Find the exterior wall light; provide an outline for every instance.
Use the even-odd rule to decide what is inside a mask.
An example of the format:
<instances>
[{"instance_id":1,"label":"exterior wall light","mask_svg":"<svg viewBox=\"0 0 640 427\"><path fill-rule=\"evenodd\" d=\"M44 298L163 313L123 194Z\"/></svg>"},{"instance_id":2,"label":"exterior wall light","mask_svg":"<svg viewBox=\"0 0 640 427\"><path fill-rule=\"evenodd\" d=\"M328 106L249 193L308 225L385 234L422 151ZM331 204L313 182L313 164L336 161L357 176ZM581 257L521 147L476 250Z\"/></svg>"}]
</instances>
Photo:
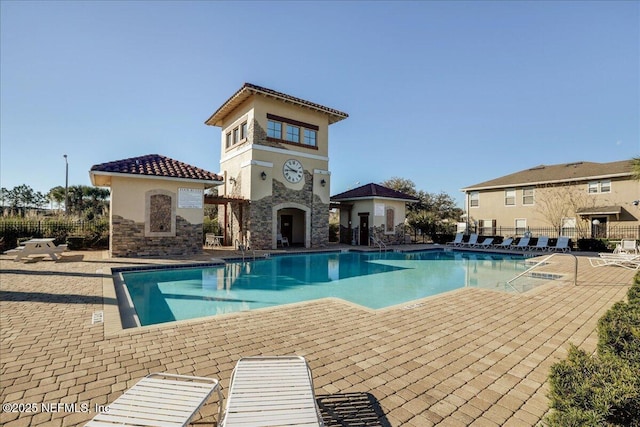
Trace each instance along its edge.
<instances>
[{"instance_id":1,"label":"exterior wall light","mask_svg":"<svg viewBox=\"0 0 640 427\"><path fill-rule=\"evenodd\" d=\"M320 183L323 188L326 184L326 180L325 179L321 179Z\"/></svg>"},{"instance_id":2,"label":"exterior wall light","mask_svg":"<svg viewBox=\"0 0 640 427\"><path fill-rule=\"evenodd\" d=\"M263 170L260 175L260 176L263 181L266 180L267 176L267 175Z\"/></svg>"}]
</instances>

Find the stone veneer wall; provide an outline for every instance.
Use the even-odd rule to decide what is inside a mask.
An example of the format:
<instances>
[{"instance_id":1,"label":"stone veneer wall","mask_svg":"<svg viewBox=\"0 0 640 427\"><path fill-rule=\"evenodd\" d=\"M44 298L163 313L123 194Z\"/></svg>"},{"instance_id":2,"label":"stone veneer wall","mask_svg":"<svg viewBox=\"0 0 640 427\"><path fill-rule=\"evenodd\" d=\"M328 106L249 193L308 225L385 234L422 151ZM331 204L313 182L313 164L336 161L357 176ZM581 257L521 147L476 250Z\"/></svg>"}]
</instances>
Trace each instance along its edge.
<instances>
[{"instance_id":1,"label":"stone veneer wall","mask_svg":"<svg viewBox=\"0 0 640 427\"><path fill-rule=\"evenodd\" d=\"M180 216L176 216L176 236L145 237L145 223L139 223L114 214L111 221L111 244L110 251L112 257L165 257L191 255L202 253L203 231L202 224L192 224Z\"/></svg>"},{"instance_id":2,"label":"stone veneer wall","mask_svg":"<svg viewBox=\"0 0 640 427\"><path fill-rule=\"evenodd\" d=\"M327 246L329 239L329 204L323 203L319 197L313 194L313 183L311 174L305 171L305 184L302 190L293 190L288 188L281 182L273 180L272 196L251 202L248 209L248 222L247 226L249 242L251 249L272 249L272 223L276 220L273 216L273 206L288 202L302 205L311 208L311 246L316 248Z\"/></svg>"}]
</instances>

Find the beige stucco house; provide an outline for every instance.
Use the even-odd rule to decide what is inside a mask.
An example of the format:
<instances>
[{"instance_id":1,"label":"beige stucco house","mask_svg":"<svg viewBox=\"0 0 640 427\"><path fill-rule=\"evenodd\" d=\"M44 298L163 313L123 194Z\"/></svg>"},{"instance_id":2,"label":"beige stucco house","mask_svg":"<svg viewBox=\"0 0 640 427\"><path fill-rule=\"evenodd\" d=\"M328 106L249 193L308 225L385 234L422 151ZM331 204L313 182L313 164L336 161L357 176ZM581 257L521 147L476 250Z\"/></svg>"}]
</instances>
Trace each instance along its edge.
<instances>
[{"instance_id":1,"label":"beige stucco house","mask_svg":"<svg viewBox=\"0 0 640 427\"><path fill-rule=\"evenodd\" d=\"M307 247L322 247L328 243L330 190L329 149L329 126L348 117L344 112L246 82L241 88L226 101L205 121L206 125L221 127L221 153L220 168L224 181L216 197L206 197L206 203L219 204L218 217L223 230L225 244L260 249L276 249L281 234L292 244Z\"/></svg>"},{"instance_id":2,"label":"beige stucco house","mask_svg":"<svg viewBox=\"0 0 640 427\"><path fill-rule=\"evenodd\" d=\"M370 245L372 237L385 243L404 243L405 237L404 227L407 203L416 203L418 199L404 193L374 183L371 183L349 190L331 197L332 206L340 209L341 242L356 245Z\"/></svg>"},{"instance_id":3,"label":"beige stucco house","mask_svg":"<svg viewBox=\"0 0 640 427\"><path fill-rule=\"evenodd\" d=\"M620 238L640 238L640 183L633 175L632 160L604 163L584 162L550 165L541 165L464 188L467 220L471 230L475 229L486 235L520 236L529 231L536 235L548 235L552 237L562 235L574 238L597 237Z\"/></svg>"},{"instance_id":4,"label":"beige stucco house","mask_svg":"<svg viewBox=\"0 0 640 427\"><path fill-rule=\"evenodd\" d=\"M164 156L154 154L94 165L89 172L93 185L110 187L110 255L114 257L155 257L197 254L202 253L204 206L204 189L222 184L222 177L213 173Z\"/></svg>"}]
</instances>

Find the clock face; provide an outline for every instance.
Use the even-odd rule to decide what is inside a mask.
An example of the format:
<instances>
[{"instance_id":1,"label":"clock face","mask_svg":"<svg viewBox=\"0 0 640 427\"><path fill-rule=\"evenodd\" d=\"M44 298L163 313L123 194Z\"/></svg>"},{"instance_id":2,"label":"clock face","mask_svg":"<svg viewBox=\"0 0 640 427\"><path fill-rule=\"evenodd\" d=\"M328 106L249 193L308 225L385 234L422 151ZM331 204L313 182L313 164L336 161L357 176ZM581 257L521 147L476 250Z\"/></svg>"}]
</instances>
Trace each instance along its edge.
<instances>
[{"instance_id":1,"label":"clock face","mask_svg":"<svg viewBox=\"0 0 640 427\"><path fill-rule=\"evenodd\" d=\"M284 177L290 182L297 183L301 181L303 177L304 173L302 164L297 160L293 159L289 159L284 163L283 170Z\"/></svg>"}]
</instances>

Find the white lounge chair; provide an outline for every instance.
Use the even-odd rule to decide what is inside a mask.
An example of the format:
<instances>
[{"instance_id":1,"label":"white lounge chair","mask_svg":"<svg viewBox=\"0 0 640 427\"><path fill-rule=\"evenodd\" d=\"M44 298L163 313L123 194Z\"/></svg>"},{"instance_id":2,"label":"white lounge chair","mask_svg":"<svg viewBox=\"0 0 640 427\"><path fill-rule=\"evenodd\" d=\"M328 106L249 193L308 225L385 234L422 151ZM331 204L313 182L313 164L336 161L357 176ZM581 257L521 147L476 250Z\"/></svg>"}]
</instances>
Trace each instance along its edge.
<instances>
[{"instance_id":1,"label":"white lounge chair","mask_svg":"<svg viewBox=\"0 0 640 427\"><path fill-rule=\"evenodd\" d=\"M278 233L277 236L277 242L281 242L280 243L283 248L286 244L287 248L289 246L289 242L287 237L283 237L281 233Z\"/></svg>"},{"instance_id":2,"label":"white lounge chair","mask_svg":"<svg viewBox=\"0 0 640 427\"><path fill-rule=\"evenodd\" d=\"M506 239L501 243L492 245L493 248L496 249L510 249L511 246L514 239L511 237L510 237Z\"/></svg>"},{"instance_id":3,"label":"white lounge chair","mask_svg":"<svg viewBox=\"0 0 640 427\"><path fill-rule=\"evenodd\" d=\"M637 241L635 240L623 239L620 245L619 252L624 253L629 253L638 254L638 248Z\"/></svg>"},{"instance_id":4,"label":"white lounge chair","mask_svg":"<svg viewBox=\"0 0 640 427\"><path fill-rule=\"evenodd\" d=\"M612 266L618 266L633 270L640 270L640 255L621 253L599 253L599 258L589 258L589 262L593 267Z\"/></svg>"},{"instance_id":5,"label":"white lounge chair","mask_svg":"<svg viewBox=\"0 0 640 427\"><path fill-rule=\"evenodd\" d=\"M112 403L108 405L108 410L95 416L86 426L90 427L127 426L186 426L194 415L204 404L215 390L218 394L219 403L218 420L220 420L223 403L219 382L215 379L162 373L152 373L141 380L123 394Z\"/></svg>"},{"instance_id":6,"label":"white lounge chair","mask_svg":"<svg viewBox=\"0 0 640 427\"><path fill-rule=\"evenodd\" d=\"M494 238L490 237L486 237L488 238L484 238L484 239L481 243L477 243L471 246L472 248L485 249L489 248L492 246Z\"/></svg>"},{"instance_id":7,"label":"white lounge chair","mask_svg":"<svg viewBox=\"0 0 640 427\"><path fill-rule=\"evenodd\" d=\"M315 398L311 371L305 359L298 356L284 356L280 357L247 357L239 360L232 374L226 407L220 427L244 426L258 427L265 426L324 426Z\"/></svg>"},{"instance_id":8,"label":"white lounge chair","mask_svg":"<svg viewBox=\"0 0 640 427\"><path fill-rule=\"evenodd\" d=\"M519 250L523 250L523 251L529 247L530 237L522 237L518 242L516 245L511 245L510 248L513 249Z\"/></svg>"},{"instance_id":9,"label":"white lounge chair","mask_svg":"<svg viewBox=\"0 0 640 427\"><path fill-rule=\"evenodd\" d=\"M570 238L565 236L559 236L557 240L556 245L552 247L550 247L550 250L555 251L568 252L572 250L569 246L569 242Z\"/></svg>"},{"instance_id":10,"label":"white lounge chair","mask_svg":"<svg viewBox=\"0 0 640 427\"><path fill-rule=\"evenodd\" d=\"M454 240L445 244L448 246L459 246L462 242L464 234L465 233L457 233Z\"/></svg>"},{"instance_id":11,"label":"white lounge chair","mask_svg":"<svg viewBox=\"0 0 640 427\"><path fill-rule=\"evenodd\" d=\"M546 236L540 236L537 240L536 245L530 246L527 247L528 250L537 251L545 251L549 250L548 242L550 237Z\"/></svg>"},{"instance_id":12,"label":"white lounge chair","mask_svg":"<svg viewBox=\"0 0 640 427\"><path fill-rule=\"evenodd\" d=\"M478 234L474 234L471 234L468 241L467 242L463 242L458 245L458 247L471 247L476 244L477 244Z\"/></svg>"}]
</instances>

